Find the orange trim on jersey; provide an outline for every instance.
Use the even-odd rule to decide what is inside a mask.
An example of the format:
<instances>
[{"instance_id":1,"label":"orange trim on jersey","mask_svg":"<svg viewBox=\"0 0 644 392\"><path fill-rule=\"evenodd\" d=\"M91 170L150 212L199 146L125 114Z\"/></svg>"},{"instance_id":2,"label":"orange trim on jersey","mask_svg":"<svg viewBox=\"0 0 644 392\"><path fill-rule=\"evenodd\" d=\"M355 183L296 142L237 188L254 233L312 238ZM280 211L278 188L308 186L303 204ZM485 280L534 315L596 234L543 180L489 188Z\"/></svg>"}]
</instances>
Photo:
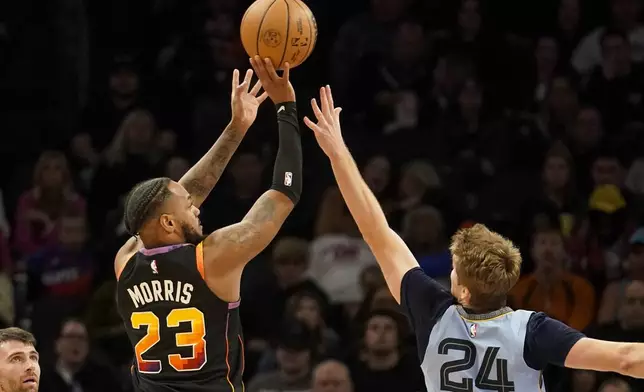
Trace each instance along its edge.
<instances>
[{"instance_id":1,"label":"orange trim on jersey","mask_svg":"<svg viewBox=\"0 0 644 392\"><path fill-rule=\"evenodd\" d=\"M235 388L230 379L230 373L231 369L229 361L229 350L228 331L230 312L228 312L227 315L225 331L225 349L226 347L225 356L225 361L227 368L226 379L231 388L231 392L235 392Z\"/></svg>"},{"instance_id":2,"label":"orange trim on jersey","mask_svg":"<svg viewBox=\"0 0 644 392\"><path fill-rule=\"evenodd\" d=\"M196 250L196 262L197 268L203 280L204 278L205 280L204 264L203 255L203 242L201 242L197 245Z\"/></svg>"},{"instance_id":3,"label":"orange trim on jersey","mask_svg":"<svg viewBox=\"0 0 644 392\"><path fill-rule=\"evenodd\" d=\"M243 375L245 368L245 358L244 345L242 337L238 334L238 339L240 343L241 347L241 355L242 363L241 374ZM242 392L245 392L245 386L242 380Z\"/></svg>"}]
</instances>

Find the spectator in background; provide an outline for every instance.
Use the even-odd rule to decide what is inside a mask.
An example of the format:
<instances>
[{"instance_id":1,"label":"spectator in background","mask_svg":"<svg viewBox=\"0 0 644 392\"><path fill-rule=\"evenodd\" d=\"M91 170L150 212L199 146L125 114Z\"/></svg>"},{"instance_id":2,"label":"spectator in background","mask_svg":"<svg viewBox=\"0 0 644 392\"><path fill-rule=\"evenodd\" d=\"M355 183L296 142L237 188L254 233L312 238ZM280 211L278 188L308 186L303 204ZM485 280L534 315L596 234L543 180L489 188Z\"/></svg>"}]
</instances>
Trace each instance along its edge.
<instances>
[{"instance_id":1,"label":"spectator in background","mask_svg":"<svg viewBox=\"0 0 644 392\"><path fill-rule=\"evenodd\" d=\"M314 234L316 237L328 234L349 233L356 231L357 228L339 192L338 187L334 185L326 189L319 204L315 224ZM389 187L392 175L391 163L388 158L382 155L374 155L368 159L362 170L365 180L370 188L379 199L386 212L390 212L393 206L387 191Z\"/></svg>"},{"instance_id":2,"label":"spectator in background","mask_svg":"<svg viewBox=\"0 0 644 392\"><path fill-rule=\"evenodd\" d=\"M399 317L397 313L387 310L378 310L372 312L364 324L362 345L352 361L350 366L355 392L389 391L408 392L415 392L423 389L424 382L420 368L414 352L409 353L404 346L404 341L400 326Z\"/></svg>"},{"instance_id":3,"label":"spectator in background","mask_svg":"<svg viewBox=\"0 0 644 392\"><path fill-rule=\"evenodd\" d=\"M424 204L432 205L441 209L446 205L442 192L443 186L442 181L435 166L423 160L414 160L403 167L398 185L397 194L397 198L390 219L392 227L400 228L405 215L409 212Z\"/></svg>"},{"instance_id":4,"label":"spectator in background","mask_svg":"<svg viewBox=\"0 0 644 392\"><path fill-rule=\"evenodd\" d=\"M562 142L553 145L546 154L541 173L541 188L532 200L525 204L523 215L525 233L531 233L538 229L548 227L559 228L565 238L569 237L576 226L576 221L580 208L573 175L573 163L571 154Z\"/></svg>"},{"instance_id":5,"label":"spectator in background","mask_svg":"<svg viewBox=\"0 0 644 392\"><path fill-rule=\"evenodd\" d=\"M282 329L281 335L277 343L276 354L279 370L263 373L258 373L248 384L248 392L298 392L310 389L311 379L311 370L316 353L314 348L318 343L304 323L287 320Z\"/></svg>"},{"instance_id":6,"label":"spectator in background","mask_svg":"<svg viewBox=\"0 0 644 392\"><path fill-rule=\"evenodd\" d=\"M441 283L447 288L449 288L449 279L452 268L452 262L450 253L448 247L448 241L445 232L445 225L441 214L439 210L430 206L422 206L407 213L403 221L402 230L402 237L418 261L421 267L427 275L435 279Z\"/></svg>"},{"instance_id":7,"label":"spectator in background","mask_svg":"<svg viewBox=\"0 0 644 392\"><path fill-rule=\"evenodd\" d=\"M174 181L178 181L189 169L190 165L187 159L179 156L173 156L168 159L165 165L165 175L170 178Z\"/></svg>"},{"instance_id":8,"label":"spectator in background","mask_svg":"<svg viewBox=\"0 0 644 392\"><path fill-rule=\"evenodd\" d=\"M28 286L28 295L34 305L32 317L34 328L33 332L40 342L42 354L47 354L48 346L55 337L56 331L51 329L50 324L56 325L66 318L82 312L92 291L96 268L94 256L87 244L88 237L86 219L84 215L67 215L60 218L59 244L46 247L34 254L27 260Z\"/></svg>"},{"instance_id":9,"label":"spectator in background","mask_svg":"<svg viewBox=\"0 0 644 392\"><path fill-rule=\"evenodd\" d=\"M264 169L264 163L260 154L254 146L250 147L246 144L241 146L231 159L227 171L230 175L232 182L223 192L216 194L202 206L202 213L200 217L204 227L214 229L235 223L244 216L264 190L262 183L262 176Z\"/></svg>"},{"instance_id":10,"label":"spectator in background","mask_svg":"<svg viewBox=\"0 0 644 392\"><path fill-rule=\"evenodd\" d=\"M557 12L557 18L555 30L555 34L560 44L560 58L567 61L571 58L573 51L581 39L583 34L581 16L581 5L579 0L560 0Z\"/></svg>"},{"instance_id":11,"label":"spectator in background","mask_svg":"<svg viewBox=\"0 0 644 392\"><path fill-rule=\"evenodd\" d=\"M575 237L571 239L571 253L574 263L574 269L588 278L598 291L602 291L607 283L621 276L621 264L623 248L623 233L626 228L628 216L626 201L618 188L613 185L600 185L595 188L590 197L588 206L589 210L587 218L580 226L576 232Z\"/></svg>"},{"instance_id":12,"label":"spectator in background","mask_svg":"<svg viewBox=\"0 0 644 392\"><path fill-rule=\"evenodd\" d=\"M601 45L602 37L608 28L612 28L625 34L628 38L630 42L631 57L635 61L639 62L644 60L644 27L640 22L642 7L641 0L610 0L610 21L608 26L598 27L583 38L575 50L572 56L572 64L576 71L581 74L588 74L597 66L601 64L602 60L602 49Z\"/></svg>"},{"instance_id":13,"label":"spectator in background","mask_svg":"<svg viewBox=\"0 0 644 392\"><path fill-rule=\"evenodd\" d=\"M14 248L21 257L28 256L44 246L56 244L59 239L59 218L66 214L84 214L86 210L85 200L75 192L66 157L60 151L45 151L40 156L34 168L32 188L24 192L20 197L15 215L16 223L14 241Z\"/></svg>"},{"instance_id":14,"label":"spectator in background","mask_svg":"<svg viewBox=\"0 0 644 392\"><path fill-rule=\"evenodd\" d=\"M261 351L267 349L269 341L279 335L277 328L281 326L289 298L300 291L309 291L322 300L322 308L328 307L328 298L319 286L306 275L309 264L309 241L294 237L284 237L277 240L272 249L270 264L271 270L269 276L255 277L246 276L245 280L254 279L253 284L247 282L243 283L249 290L244 293L245 305L241 308L242 318L245 326L246 349L261 355Z\"/></svg>"},{"instance_id":15,"label":"spectator in background","mask_svg":"<svg viewBox=\"0 0 644 392\"><path fill-rule=\"evenodd\" d=\"M94 232L102 232L104 213L118 207L119 196L128 192L135 184L149 178L154 177L159 169L157 166L155 146L156 121L152 113L142 109L132 111L125 117L116 134L107 148L104 156L96 171L92 185L92 191L88 197L90 201L90 225Z\"/></svg>"},{"instance_id":16,"label":"spectator in background","mask_svg":"<svg viewBox=\"0 0 644 392\"><path fill-rule=\"evenodd\" d=\"M537 231L533 234L531 256L535 265L534 273L523 276L510 293L510 299L512 307L542 312L578 330L584 330L593 321L595 313L595 292L593 287L588 281L581 277L568 272L568 256L564 247L564 242L560 230L553 228L546 228Z\"/></svg>"},{"instance_id":17,"label":"spectator in background","mask_svg":"<svg viewBox=\"0 0 644 392\"><path fill-rule=\"evenodd\" d=\"M590 335L594 338L613 341L644 342L644 281L631 281L627 286L623 296L618 305L618 315L615 322L602 326L593 331ZM611 377L615 377L626 380L634 390L642 390L644 387L644 381L640 379L628 378L617 374L595 373L594 376L596 379L595 383L599 383Z\"/></svg>"},{"instance_id":18,"label":"spectator in background","mask_svg":"<svg viewBox=\"0 0 644 392\"><path fill-rule=\"evenodd\" d=\"M318 345L315 352L321 357L334 357L338 355L340 350L340 339L337 333L327 326L326 317L326 301L316 293L310 291L302 290L292 295L287 302L287 307L285 313L285 319L290 320L296 320L303 323L309 329ZM263 372L277 369L276 351L270 350L266 350L263 355L258 366L258 371Z\"/></svg>"},{"instance_id":19,"label":"spectator in background","mask_svg":"<svg viewBox=\"0 0 644 392\"><path fill-rule=\"evenodd\" d=\"M597 319L598 324L606 324L614 322L617 317L618 306L625 296L626 290L631 281L644 281L644 228L638 228L632 235L629 240L630 249L626 258L623 263L623 269L625 272L625 277L619 281L611 282L606 288L603 293Z\"/></svg>"},{"instance_id":20,"label":"spectator in background","mask_svg":"<svg viewBox=\"0 0 644 392\"><path fill-rule=\"evenodd\" d=\"M577 191L583 194L589 193L593 188L591 176L590 175L592 166L604 137L604 132L602 115L596 107L590 106L585 106L579 110L576 121L571 127L567 129L566 136L567 145L571 152L574 163L574 176L576 181Z\"/></svg>"},{"instance_id":21,"label":"spectator in background","mask_svg":"<svg viewBox=\"0 0 644 392\"><path fill-rule=\"evenodd\" d=\"M615 133L621 133L625 124L635 120L642 120L641 111L643 102L644 74L640 68L633 65L631 58L631 52L628 37L622 32L608 29L601 36L602 58L601 66L596 68L591 75L586 88L586 94L588 98L603 114L605 123L610 130Z\"/></svg>"},{"instance_id":22,"label":"spectator in background","mask_svg":"<svg viewBox=\"0 0 644 392\"><path fill-rule=\"evenodd\" d=\"M54 366L44 367L40 392L90 391L95 392L120 392L120 387L116 383L117 379L111 368L97 364L89 358L89 339L85 325L76 319L69 319L62 323L60 334L56 342L56 349L57 359Z\"/></svg>"},{"instance_id":23,"label":"spectator in background","mask_svg":"<svg viewBox=\"0 0 644 392\"><path fill-rule=\"evenodd\" d=\"M313 371L311 392L353 392L353 386L348 367L341 362L334 360L327 360L318 364Z\"/></svg>"}]
</instances>

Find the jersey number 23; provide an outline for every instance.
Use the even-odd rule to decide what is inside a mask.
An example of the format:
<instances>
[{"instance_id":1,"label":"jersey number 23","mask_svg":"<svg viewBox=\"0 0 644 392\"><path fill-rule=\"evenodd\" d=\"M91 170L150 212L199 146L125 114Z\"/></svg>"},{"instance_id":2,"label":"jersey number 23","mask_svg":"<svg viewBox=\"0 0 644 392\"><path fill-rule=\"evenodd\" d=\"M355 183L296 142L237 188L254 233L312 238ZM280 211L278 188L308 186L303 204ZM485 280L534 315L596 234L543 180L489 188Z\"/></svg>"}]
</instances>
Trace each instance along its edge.
<instances>
[{"instance_id":1,"label":"jersey number 23","mask_svg":"<svg viewBox=\"0 0 644 392\"><path fill-rule=\"evenodd\" d=\"M182 372L196 371L201 370L207 361L205 334L205 322L204 315L199 309L193 307L172 310L165 319L165 325L169 328L176 328L182 323L190 323L192 329L188 332L176 333L175 338L177 347L192 347L192 356L184 357L179 354L171 354L167 356L169 365L177 371ZM146 311L131 313L131 324L134 329L146 328L148 333L136 344L134 349L139 372L153 374L161 372L162 366L161 360L143 359L143 355L160 341L160 320L154 313Z\"/></svg>"}]
</instances>

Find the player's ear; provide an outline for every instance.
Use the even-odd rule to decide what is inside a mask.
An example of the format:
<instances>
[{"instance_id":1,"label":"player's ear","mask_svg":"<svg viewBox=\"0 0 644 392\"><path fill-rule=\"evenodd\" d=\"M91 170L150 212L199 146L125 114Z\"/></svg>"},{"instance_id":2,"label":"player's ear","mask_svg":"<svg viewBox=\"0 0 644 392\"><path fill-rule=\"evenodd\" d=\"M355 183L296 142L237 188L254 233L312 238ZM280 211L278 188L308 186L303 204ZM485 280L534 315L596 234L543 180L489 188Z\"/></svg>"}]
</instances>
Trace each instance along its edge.
<instances>
[{"instance_id":1,"label":"player's ear","mask_svg":"<svg viewBox=\"0 0 644 392\"><path fill-rule=\"evenodd\" d=\"M171 214L162 214L159 218L159 222L164 231L168 233L172 233L173 231L177 229L177 223Z\"/></svg>"}]
</instances>

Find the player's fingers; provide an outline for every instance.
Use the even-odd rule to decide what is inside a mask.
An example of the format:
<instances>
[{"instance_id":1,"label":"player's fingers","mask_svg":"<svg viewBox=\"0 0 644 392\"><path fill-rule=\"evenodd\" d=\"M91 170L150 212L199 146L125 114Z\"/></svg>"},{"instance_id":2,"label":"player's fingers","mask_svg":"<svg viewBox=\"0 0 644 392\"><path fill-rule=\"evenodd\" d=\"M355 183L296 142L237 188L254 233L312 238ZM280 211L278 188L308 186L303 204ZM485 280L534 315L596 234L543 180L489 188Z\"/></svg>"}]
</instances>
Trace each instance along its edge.
<instances>
[{"instance_id":1,"label":"player's fingers","mask_svg":"<svg viewBox=\"0 0 644 392\"><path fill-rule=\"evenodd\" d=\"M334 110L334 102L331 90L330 85L326 85L326 91L327 99L331 109Z\"/></svg>"},{"instance_id":2,"label":"player's fingers","mask_svg":"<svg viewBox=\"0 0 644 392\"><path fill-rule=\"evenodd\" d=\"M233 93L236 92L236 89L239 84L239 71L238 69L234 69L232 79L232 91Z\"/></svg>"},{"instance_id":3,"label":"player's fingers","mask_svg":"<svg viewBox=\"0 0 644 392\"><path fill-rule=\"evenodd\" d=\"M250 92L251 95L256 96L259 92L262 86L261 81L258 79L252 88Z\"/></svg>"},{"instance_id":4,"label":"player's fingers","mask_svg":"<svg viewBox=\"0 0 644 392\"><path fill-rule=\"evenodd\" d=\"M235 91L237 95L242 94L247 91L248 85L249 84L245 81L244 81L239 85L237 87Z\"/></svg>"},{"instance_id":5,"label":"player's fingers","mask_svg":"<svg viewBox=\"0 0 644 392\"><path fill-rule=\"evenodd\" d=\"M321 124L326 122L325 118L323 114L318 105L317 101L314 97L311 101L311 105L314 113L317 119Z\"/></svg>"},{"instance_id":6,"label":"player's fingers","mask_svg":"<svg viewBox=\"0 0 644 392\"><path fill-rule=\"evenodd\" d=\"M263 92L258 98L257 96L257 99L260 104L268 97L268 93L267 92Z\"/></svg>"},{"instance_id":7,"label":"player's fingers","mask_svg":"<svg viewBox=\"0 0 644 392\"><path fill-rule=\"evenodd\" d=\"M258 56L255 56L252 62L252 66L255 71L256 74L260 80L263 80L267 82L271 80L267 73L264 65L262 62L261 58L257 55Z\"/></svg>"},{"instance_id":8,"label":"player's fingers","mask_svg":"<svg viewBox=\"0 0 644 392\"><path fill-rule=\"evenodd\" d=\"M342 108L340 107L336 108L334 110L335 119L339 121L340 114L342 110Z\"/></svg>"},{"instance_id":9,"label":"player's fingers","mask_svg":"<svg viewBox=\"0 0 644 392\"><path fill-rule=\"evenodd\" d=\"M285 62L284 67L282 78L289 82L290 78L290 64L287 62Z\"/></svg>"},{"instance_id":10,"label":"player's fingers","mask_svg":"<svg viewBox=\"0 0 644 392\"><path fill-rule=\"evenodd\" d=\"M325 86L320 89L320 93L321 109L323 114L328 122L330 119L329 117L332 112L329 106L329 103L327 97L326 90Z\"/></svg>"},{"instance_id":11,"label":"player's fingers","mask_svg":"<svg viewBox=\"0 0 644 392\"><path fill-rule=\"evenodd\" d=\"M313 131L313 132L318 133L322 131L321 128L307 117L305 116L303 120L304 120L305 125Z\"/></svg>"},{"instance_id":12,"label":"player's fingers","mask_svg":"<svg viewBox=\"0 0 644 392\"><path fill-rule=\"evenodd\" d=\"M271 79L272 80L277 80L279 79L279 75L277 74L272 62L269 58L265 58L264 61L265 67L267 71L268 75Z\"/></svg>"},{"instance_id":13,"label":"player's fingers","mask_svg":"<svg viewBox=\"0 0 644 392\"><path fill-rule=\"evenodd\" d=\"M248 69L246 72L243 83L247 84L246 85L246 87L247 89L249 85L250 87L250 83L253 75L253 71L252 69Z\"/></svg>"}]
</instances>

